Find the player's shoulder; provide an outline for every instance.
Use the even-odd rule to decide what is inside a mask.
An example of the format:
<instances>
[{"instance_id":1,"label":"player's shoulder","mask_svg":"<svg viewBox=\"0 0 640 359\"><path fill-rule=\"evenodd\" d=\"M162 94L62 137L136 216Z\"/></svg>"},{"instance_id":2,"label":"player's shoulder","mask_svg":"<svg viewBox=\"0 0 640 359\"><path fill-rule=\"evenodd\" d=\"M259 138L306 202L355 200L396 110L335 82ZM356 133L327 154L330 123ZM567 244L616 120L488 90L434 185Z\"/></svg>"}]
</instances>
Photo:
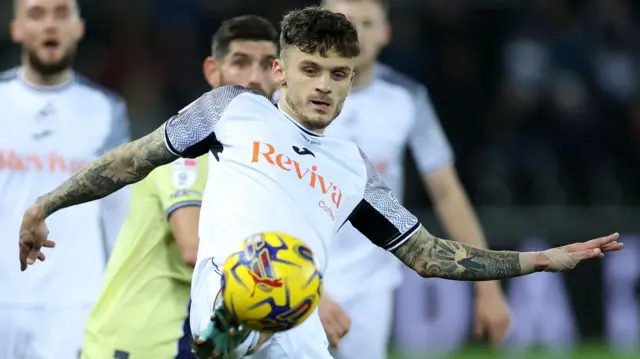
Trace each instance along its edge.
<instances>
[{"instance_id":1,"label":"player's shoulder","mask_svg":"<svg viewBox=\"0 0 640 359\"><path fill-rule=\"evenodd\" d=\"M376 78L391 85L395 85L404 89L410 93L415 94L421 91L427 91L424 85L418 81L403 73L385 64L381 63L376 63Z\"/></svg>"},{"instance_id":2,"label":"player's shoulder","mask_svg":"<svg viewBox=\"0 0 640 359\"><path fill-rule=\"evenodd\" d=\"M125 105L125 101L123 97L113 91L108 89L105 87L94 82L83 75L76 72L74 75L74 79L77 85L84 91L91 94L96 95L103 98L109 102L113 106L121 106Z\"/></svg>"},{"instance_id":3,"label":"player's shoulder","mask_svg":"<svg viewBox=\"0 0 640 359\"><path fill-rule=\"evenodd\" d=\"M3 92L6 91L11 92L11 86L17 82L18 78L18 67L6 70L0 72L0 88L4 88Z\"/></svg>"},{"instance_id":4,"label":"player's shoulder","mask_svg":"<svg viewBox=\"0 0 640 359\"><path fill-rule=\"evenodd\" d=\"M201 109L212 109L220 115L226 110L231 103L237 101L242 102L242 105L235 109L244 111L248 107L262 103L266 103L271 104L270 99L260 92L237 85L225 85L213 89L205 93L197 100L185 107L181 112L182 112L192 107Z\"/></svg>"},{"instance_id":5,"label":"player's shoulder","mask_svg":"<svg viewBox=\"0 0 640 359\"><path fill-rule=\"evenodd\" d=\"M250 95L253 99L254 95L256 99L264 99L269 100L266 96L258 91L246 88L242 86L238 85L225 85L213 89L203 95L205 96L218 99L228 99L230 100L240 95Z\"/></svg>"},{"instance_id":6,"label":"player's shoulder","mask_svg":"<svg viewBox=\"0 0 640 359\"><path fill-rule=\"evenodd\" d=\"M4 83L7 83L15 80L18 79L18 73L19 67L15 67L10 69L0 72L0 85Z\"/></svg>"}]
</instances>

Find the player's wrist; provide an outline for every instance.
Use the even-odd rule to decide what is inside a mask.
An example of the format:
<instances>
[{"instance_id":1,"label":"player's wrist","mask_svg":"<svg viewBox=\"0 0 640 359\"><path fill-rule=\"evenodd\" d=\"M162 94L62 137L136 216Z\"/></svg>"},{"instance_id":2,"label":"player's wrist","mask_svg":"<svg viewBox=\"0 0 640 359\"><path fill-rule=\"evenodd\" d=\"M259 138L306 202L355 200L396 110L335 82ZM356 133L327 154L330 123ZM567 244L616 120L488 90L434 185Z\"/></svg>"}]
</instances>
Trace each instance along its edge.
<instances>
[{"instance_id":1,"label":"player's wrist","mask_svg":"<svg viewBox=\"0 0 640 359\"><path fill-rule=\"evenodd\" d=\"M29 207L26 211L25 214L27 216L32 220L41 221L41 220L45 220L48 215L42 202L41 203L39 198L35 203L30 206Z\"/></svg>"},{"instance_id":2,"label":"player's wrist","mask_svg":"<svg viewBox=\"0 0 640 359\"><path fill-rule=\"evenodd\" d=\"M540 255L542 252L519 252L519 259L521 270L521 275L525 275L530 274L536 272L543 271L549 264L545 265L544 260L549 259L544 256Z\"/></svg>"},{"instance_id":3,"label":"player's wrist","mask_svg":"<svg viewBox=\"0 0 640 359\"><path fill-rule=\"evenodd\" d=\"M481 297L484 296L488 296L492 295L497 294L501 295L501 287L499 281L479 281L475 283L475 289L476 295Z\"/></svg>"}]
</instances>

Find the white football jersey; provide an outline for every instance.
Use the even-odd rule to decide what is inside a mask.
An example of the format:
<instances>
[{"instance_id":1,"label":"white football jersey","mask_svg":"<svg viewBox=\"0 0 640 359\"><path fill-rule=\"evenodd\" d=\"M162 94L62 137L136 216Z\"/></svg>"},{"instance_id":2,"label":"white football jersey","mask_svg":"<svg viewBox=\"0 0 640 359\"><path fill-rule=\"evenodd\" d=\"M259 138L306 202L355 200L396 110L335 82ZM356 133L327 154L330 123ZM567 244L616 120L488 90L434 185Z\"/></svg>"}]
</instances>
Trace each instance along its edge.
<instances>
[{"instance_id":1,"label":"white football jersey","mask_svg":"<svg viewBox=\"0 0 640 359\"><path fill-rule=\"evenodd\" d=\"M385 65L377 64L375 79L364 88L354 90L346 100L342 112L325 131L326 137L337 137L353 140L369 158L384 181L398 197L402 198L404 190L404 159L405 149L409 146L420 172L426 174L432 173L453 162L452 150L443 132L424 86ZM399 286L401 279L401 265L393 256L371 245L353 226L346 224L338 234L339 239L330 250L331 263L325 276L325 286L329 294L340 300L346 300L352 297L355 293L373 288L380 289ZM356 287L350 283L360 283Z\"/></svg>"},{"instance_id":2,"label":"white football jersey","mask_svg":"<svg viewBox=\"0 0 640 359\"><path fill-rule=\"evenodd\" d=\"M2 245L0 252L0 305L14 305L29 306L46 304L61 305L91 304L97 297L103 276L106 258L103 226L111 238L115 238L128 204L120 192L101 201L93 202L59 211L46 220L52 239L58 244L54 250L45 249L46 263L37 263L24 272L20 271L18 256L19 229L25 209L40 196L59 186L74 173L103 153L129 140L129 125L124 102L118 97L76 74L65 84L58 86L37 86L27 82L20 67L0 74L0 193L0 241Z\"/></svg>"},{"instance_id":3,"label":"white football jersey","mask_svg":"<svg viewBox=\"0 0 640 359\"><path fill-rule=\"evenodd\" d=\"M327 266L327 249L335 238L336 231L348 220L375 244L387 250L397 249L419 226L418 219L401 206L396 198L380 179L368 160L353 142L336 138L325 137L303 128L262 95L238 86L227 86L212 90L167 121L165 128L167 148L178 156L194 158L210 151L210 167L201 209L198 257L199 261L210 260L220 267L243 239L258 232L271 231L285 232L302 240L308 244L321 271Z\"/></svg>"}]
</instances>

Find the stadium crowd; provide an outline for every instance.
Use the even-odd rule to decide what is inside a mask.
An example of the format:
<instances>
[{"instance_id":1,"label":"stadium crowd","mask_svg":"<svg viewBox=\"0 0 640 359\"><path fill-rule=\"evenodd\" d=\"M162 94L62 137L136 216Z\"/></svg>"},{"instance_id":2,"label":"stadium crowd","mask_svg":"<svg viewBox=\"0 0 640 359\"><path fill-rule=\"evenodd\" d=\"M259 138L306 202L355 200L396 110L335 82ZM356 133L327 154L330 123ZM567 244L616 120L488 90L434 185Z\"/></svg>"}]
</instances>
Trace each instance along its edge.
<instances>
[{"instance_id":1,"label":"stadium crowd","mask_svg":"<svg viewBox=\"0 0 640 359\"><path fill-rule=\"evenodd\" d=\"M637 204L640 200L636 167L639 155L640 115L638 53L638 3L630 0L604 0L574 1L540 0L521 2L486 0L418 1L392 1L393 42L381 55L385 63L425 83L457 156L457 166L464 184L476 204L483 205L572 204ZM81 43L77 65L80 72L123 95L128 101L136 137L156 127L152 119L164 118L207 89L200 72L200 60L206 56L211 34L224 19L250 11L276 22L286 9L314 3L300 0L258 1L213 1L185 0L128 2L123 0L84 3L83 15L87 21L87 38ZM405 197L409 206L425 206L427 200L415 175L406 177L409 182ZM16 62L17 50L11 44L6 31L0 34L0 64L4 69ZM11 11L2 8L0 19L7 24ZM10 8L10 2L3 2L0 7Z\"/></svg>"},{"instance_id":2,"label":"stadium crowd","mask_svg":"<svg viewBox=\"0 0 640 359\"><path fill-rule=\"evenodd\" d=\"M455 165L474 205L506 207L552 205L559 206L640 205L639 172L635 170L640 159L640 59L638 16L640 8L635 2L622 0L593 0L584 2L565 0L535 0L519 3L475 0L423 1L399 0L392 3L390 18L393 28L393 40L380 56L383 62L425 84L456 158ZM248 13L259 14L277 23L286 10L312 4L308 1L221 1L183 0L134 2L114 1L81 4L88 31L80 46L74 67L90 79L116 92L126 99L133 137L138 138L159 126L158 119L167 119L211 87L203 79L203 60L211 53L211 35L225 19ZM404 201L409 208L429 208L431 203L408 150L405 182ZM19 62L18 50L11 45L11 37L0 35L0 68L9 69ZM0 21L10 22L11 2L0 3ZM108 136L103 151L122 142L127 135L115 140ZM107 94L111 105L120 106L119 100Z\"/></svg>"}]
</instances>

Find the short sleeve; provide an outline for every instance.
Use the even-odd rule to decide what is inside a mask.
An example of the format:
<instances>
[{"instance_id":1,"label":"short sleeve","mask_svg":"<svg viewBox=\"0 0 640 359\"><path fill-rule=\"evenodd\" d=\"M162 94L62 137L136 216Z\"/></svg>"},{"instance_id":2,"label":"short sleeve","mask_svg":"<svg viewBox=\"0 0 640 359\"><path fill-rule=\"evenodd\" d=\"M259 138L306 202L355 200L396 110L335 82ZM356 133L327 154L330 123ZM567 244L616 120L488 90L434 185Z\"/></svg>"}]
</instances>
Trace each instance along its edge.
<instances>
[{"instance_id":1,"label":"short sleeve","mask_svg":"<svg viewBox=\"0 0 640 359\"><path fill-rule=\"evenodd\" d=\"M447 138L443 131L427 92L425 86L419 86L415 95L416 107L416 117L414 121L414 125L409 138L409 145L413 156L420 172L424 174L430 174L453 162L454 158L452 150Z\"/></svg>"},{"instance_id":2,"label":"short sleeve","mask_svg":"<svg viewBox=\"0 0 640 359\"><path fill-rule=\"evenodd\" d=\"M210 148L218 144L215 131L217 126L229 104L239 95L245 93L258 93L239 86L223 86L206 93L186 107L166 122L164 126L166 146L171 152L180 157L189 158L195 158L208 152Z\"/></svg>"},{"instance_id":3,"label":"short sleeve","mask_svg":"<svg viewBox=\"0 0 640 359\"><path fill-rule=\"evenodd\" d=\"M366 183L362 199L348 218L352 225L377 246L390 251L395 249L407 240L419 227L419 221L415 216L402 206L389 188L382 180L372 164L361 150L360 152L366 167Z\"/></svg>"},{"instance_id":4,"label":"short sleeve","mask_svg":"<svg viewBox=\"0 0 640 359\"><path fill-rule=\"evenodd\" d=\"M206 155L195 159L179 159L170 164L157 168L152 174L151 179L155 183L156 193L160 202L163 211L167 219L175 210L183 207L192 206L200 206L206 183L207 169Z\"/></svg>"}]
</instances>

